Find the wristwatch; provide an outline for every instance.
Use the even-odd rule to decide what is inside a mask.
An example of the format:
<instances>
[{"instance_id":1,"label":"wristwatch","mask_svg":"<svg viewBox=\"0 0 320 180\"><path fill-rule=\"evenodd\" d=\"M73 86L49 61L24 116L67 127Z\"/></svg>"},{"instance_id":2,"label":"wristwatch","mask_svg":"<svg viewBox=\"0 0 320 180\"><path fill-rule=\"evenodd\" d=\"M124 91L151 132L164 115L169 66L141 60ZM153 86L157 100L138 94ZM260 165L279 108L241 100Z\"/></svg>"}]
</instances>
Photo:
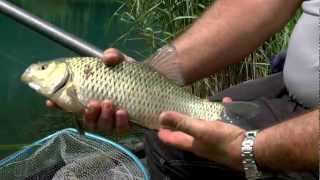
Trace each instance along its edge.
<instances>
[{"instance_id":1,"label":"wristwatch","mask_svg":"<svg viewBox=\"0 0 320 180\"><path fill-rule=\"evenodd\" d=\"M256 180L261 178L264 177L260 171L258 170L254 157L254 151L253 153L254 147L254 143L258 130L254 130L252 131L247 131L245 134L245 138L242 143L241 148L242 163L247 180Z\"/></svg>"}]
</instances>

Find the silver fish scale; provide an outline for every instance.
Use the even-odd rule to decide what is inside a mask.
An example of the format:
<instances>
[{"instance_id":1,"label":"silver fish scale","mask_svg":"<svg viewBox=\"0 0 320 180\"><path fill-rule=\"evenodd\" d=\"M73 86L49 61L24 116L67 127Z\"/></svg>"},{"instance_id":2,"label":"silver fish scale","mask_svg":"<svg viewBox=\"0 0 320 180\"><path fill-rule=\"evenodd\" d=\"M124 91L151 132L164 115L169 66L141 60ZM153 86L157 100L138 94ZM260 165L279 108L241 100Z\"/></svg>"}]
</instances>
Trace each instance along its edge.
<instances>
[{"instance_id":1,"label":"silver fish scale","mask_svg":"<svg viewBox=\"0 0 320 180\"><path fill-rule=\"evenodd\" d=\"M194 96L153 70L148 66L142 63L134 63L122 62L114 66L110 67L103 64L99 58L71 58L66 60L69 70L72 74L72 82L77 94L79 100L83 105L87 104L90 100L98 100L111 99L115 105L125 108L128 111L133 122L148 128L155 129L159 129L159 123L158 118L160 113L164 111L176 111L184 113L196 118L207 119L219 119L223 106L219 103L211 103Z\"/></svg>"}]
</instances>

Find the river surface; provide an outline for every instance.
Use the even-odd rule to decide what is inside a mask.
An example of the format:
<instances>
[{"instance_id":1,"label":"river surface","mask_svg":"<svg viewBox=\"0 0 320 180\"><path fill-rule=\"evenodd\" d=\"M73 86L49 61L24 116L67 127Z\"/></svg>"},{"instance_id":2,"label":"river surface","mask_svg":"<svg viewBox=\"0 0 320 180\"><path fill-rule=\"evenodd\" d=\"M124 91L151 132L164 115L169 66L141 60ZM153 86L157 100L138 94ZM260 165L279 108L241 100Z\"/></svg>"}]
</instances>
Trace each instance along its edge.
<instances>
[{"instance_id":1,"label":"river surface","mask_svg":"<svg viewBox=\"0 0 320 180\"><path fill-rule=\"evenodd\" d=\"M19 24L0 13L0 108L0 159L14 152L23 146L54 132L59 129L73 126L72 122L67 115L57 110L45 108L45 99L25 85L20 80L20 76L29 64L40 61L44 61L64 57L76 56L78 55L60 45ZM13 2L19 6L50 22L103 49L113 46L120 49L130 55L136 58L141 58L146 55L149 50L144 42L140 40L138 34L131 34L128 40L117 40L129 27L117 18L111 18L115 11L119 8L120 4L106 0L14 0Z\"/></svg>"}]
</instances>

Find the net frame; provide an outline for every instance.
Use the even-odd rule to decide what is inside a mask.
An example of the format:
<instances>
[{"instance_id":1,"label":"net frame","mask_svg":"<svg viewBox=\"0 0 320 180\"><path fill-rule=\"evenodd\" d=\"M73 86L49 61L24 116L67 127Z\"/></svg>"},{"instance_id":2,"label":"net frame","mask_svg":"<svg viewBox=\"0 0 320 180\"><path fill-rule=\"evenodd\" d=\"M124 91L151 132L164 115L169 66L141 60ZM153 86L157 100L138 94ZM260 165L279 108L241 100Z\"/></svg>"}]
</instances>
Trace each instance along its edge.
<instances>
[{"instance_id":1,"label":"net frame","mask_svg":"<svg viewBox=\"0 0 320 180\"><path fill-rule=\"evenodd\" d=\"M138 157L131 152L125 147L113 141L97 135L91 133L85 132L84 135L88 140L91 140L95 142L109 145L113 146L113 147L129 157L132 161L141 171L143 175L143 179L146 180L150 180L150 178L149 174L147 170ZM22 148L21 150L16 152L1 160L0 161L0 168L9 164L25 154L28 153L32 152L33 148L36 146L40 146L46 143L50 140L60 135L60 134L67 133L78 134L78 130L77 130L73 128L65 128L67 129L63 129L34 142L34 143L31 144Z\"/></svg>"}]
</instances>

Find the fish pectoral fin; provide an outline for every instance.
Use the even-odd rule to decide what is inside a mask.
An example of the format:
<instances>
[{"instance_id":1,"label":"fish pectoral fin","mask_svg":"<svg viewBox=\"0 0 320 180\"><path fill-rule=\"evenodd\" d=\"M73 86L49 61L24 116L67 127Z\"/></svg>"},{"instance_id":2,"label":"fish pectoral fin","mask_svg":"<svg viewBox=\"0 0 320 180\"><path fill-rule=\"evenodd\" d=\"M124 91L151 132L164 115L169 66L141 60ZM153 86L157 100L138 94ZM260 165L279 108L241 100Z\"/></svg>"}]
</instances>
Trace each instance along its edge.
<instances>
[{"instance_id":1,"label":"fish pectoral fin","mask_svg":"<svg viewBox=\"0 0 320 180\"><path fill-rule=\"evenodd\" d=\"M255 118L258 114L260 112L260 108L258 104L252 102L238 101L234 101L229 103L224 104L225 109L222 113L221 117L223 118L223 121L233 124L237 125L245 129L251 129L251 123L249 123L249 120Z\"/></svg>"},{"instance_id":2,"label":"fish pectoral fin","mask_svg":"<svg viewBox=\"0 0 320 180\"><path fill-rule=\"evenodd\" d=\"M74 83L70 83L66 88L66 98L68 99L68 103L70 107L73 107L71 108L75 110L72 112L79 112L85 105L82 104L77 92L73 84Z\"/></svg>"},{"instance_id":3,"label":"fish pectoral fin","mask_svg":"<svg viewBox=\"0 0 320 180\"><path fill-rule=\"evenodd\" d=\"M176 49L173 47L175 46L167 45L157 50L152 56L147 59L147 60L143 62L148 65L158 72L163 75L170 80L181 86L185 84L182 74L180 65L177 61L177 56Z\"/></svg>"}]
</instances>

